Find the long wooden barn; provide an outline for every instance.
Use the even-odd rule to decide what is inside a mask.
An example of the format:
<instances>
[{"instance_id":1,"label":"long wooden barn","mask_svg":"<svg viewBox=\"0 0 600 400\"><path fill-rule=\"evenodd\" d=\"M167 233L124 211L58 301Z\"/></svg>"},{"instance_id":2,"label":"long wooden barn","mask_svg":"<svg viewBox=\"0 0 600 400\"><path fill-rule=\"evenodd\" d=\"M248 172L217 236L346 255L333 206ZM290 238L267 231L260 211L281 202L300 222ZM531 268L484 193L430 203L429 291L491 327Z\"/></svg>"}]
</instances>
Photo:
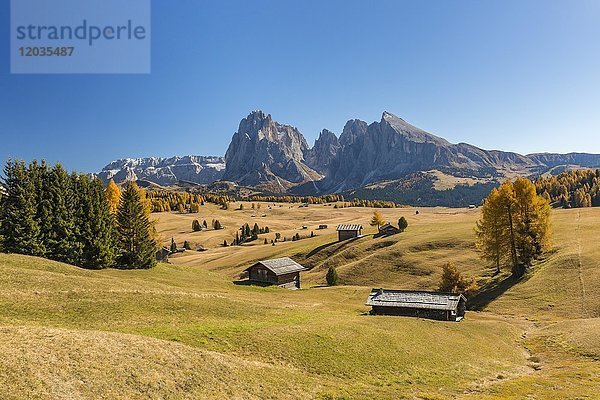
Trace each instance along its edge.
<instances>
[{"instance_id":1,"label":"long wooden barn","mask_svg":"<svg viewBox=\"0 0 600 400\"><path fill-rule=\"evenodd\" d=\"M304 271L307 269L286 256L282 258L259 261L245 270L248 274L249 280L252 282L274 285L291 289L300 289L300 272Z\"/></svg>"},{"instance_id":2,"label":"long wooden barn","mask_svg":"<svg viewBox=\"0 0 600 400\"><path fill-rule=\"evenodd\" d=\"M463 319L465 314L467 300L462 294L421 291L392 290L373 288L367 300L366 305L372 307L371 314L376 315L389 315L408 316L450 321L459 321Z\"/></svg>"}]
</instances>

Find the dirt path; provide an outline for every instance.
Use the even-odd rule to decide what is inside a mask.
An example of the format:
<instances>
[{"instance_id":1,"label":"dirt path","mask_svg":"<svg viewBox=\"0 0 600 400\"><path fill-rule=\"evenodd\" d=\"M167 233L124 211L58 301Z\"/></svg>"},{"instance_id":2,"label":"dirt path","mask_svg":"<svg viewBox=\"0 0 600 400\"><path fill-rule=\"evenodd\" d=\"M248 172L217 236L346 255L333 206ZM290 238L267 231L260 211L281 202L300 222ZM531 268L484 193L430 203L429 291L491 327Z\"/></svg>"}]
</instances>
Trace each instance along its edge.
<instances>
[{"instance_id":1,"label":"dirt path","mask_svg":"<svg viewBox=\"0 0 600 400\"><path fill-rule=\"evenodd\" d=\"M586 295L584 279L583 272L582 253L581 236L581 213L582 212L578 211L577 218L577 226L576 231L577 239L578 257L577 261L578 265L578 278L580 287L581 315L582 318L587 318L586 299Z\"/></svg>"}]
</instances>

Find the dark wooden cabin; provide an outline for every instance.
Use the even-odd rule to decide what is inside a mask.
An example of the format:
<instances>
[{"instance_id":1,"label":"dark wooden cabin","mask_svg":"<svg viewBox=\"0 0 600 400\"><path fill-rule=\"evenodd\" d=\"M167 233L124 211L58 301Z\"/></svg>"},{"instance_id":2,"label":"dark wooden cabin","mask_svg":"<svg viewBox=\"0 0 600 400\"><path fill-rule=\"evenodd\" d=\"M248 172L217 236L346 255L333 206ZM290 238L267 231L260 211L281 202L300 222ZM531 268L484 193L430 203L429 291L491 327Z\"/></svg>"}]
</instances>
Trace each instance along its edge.
<instances>
[{"instance_id":1,"label":"dark wooden cabin","mask_svg":"<svg viewBox=\"0 0 600 400\"><path fill-rule=\"evenodd\" d=\"M387 236L394 235L400 233L400 229L397 227L388 223L387 223L379 227L379 231L378 235L381 236Z\"/></svg>"},{"instance_id":2,"label":"dark wooden cabin","mask_svg":"<svg viewBox=\"0 0 600 400\"><path fill-rule=\"evenodd\" d=\"M337 226L338 238L339 241L342 241L362 236L362 231L363 227L359 224L343 224Z\"/></svg>"},{"instance_id":3,"label":"dark wooden cabin","mask_svg":"<svg viewBox=\"0 0 600 400\"><path fill-rule=\"evenodd\" d=\"M372 307L371 315L387 315L408 316L448 321L459 321L463 319L465 314L467 300L462 294L420 291L392 290L373 288L367 300L366 305Z\"/></svg>"},{"instance_id":4,"label":"dark wooden cabin","mask_svg":"<svg viewBox=\"0 0 600 400\"><path fill-rule=\"evenodd\" d=\"M252 282L274 285L291 289L300 289L300 272L305 271L306 268L287 257L275 259L259 261L245 270L248 274L249 280Z\"/></svg>"},{"instance_id":5,"label":"dark wooden cabin","mask_svg":"<svg viewBox=\"0 0 600 400\"><path fill-rule=\"evenodd\" d=\"M169 256L171 253L171 251L165 247L164 247L156 251L155 255L156 259L157 262L161 262L168 263L169 261Z\"/></svg>"}]
</instances>

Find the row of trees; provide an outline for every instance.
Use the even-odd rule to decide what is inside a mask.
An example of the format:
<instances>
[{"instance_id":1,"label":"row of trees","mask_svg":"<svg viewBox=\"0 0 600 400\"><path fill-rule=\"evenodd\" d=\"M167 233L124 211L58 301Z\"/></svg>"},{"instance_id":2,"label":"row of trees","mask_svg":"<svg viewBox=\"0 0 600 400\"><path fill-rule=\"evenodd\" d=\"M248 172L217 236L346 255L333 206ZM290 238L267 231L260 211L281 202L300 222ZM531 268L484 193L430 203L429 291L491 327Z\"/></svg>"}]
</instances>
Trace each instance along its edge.
<instances>
[{"instance_id":1,"label":"row of trees","mask_svg":"<svg viewBox=\"0 0 600 400\"><path fill-rule=\"evenodd\" d=\"M269 233L270 231L269 227L265 226L264 228L259 227L259 226L256 222L251 229L248 223L241 226L239 230L241 232L236 232L236 236L231 245L239 245L245 242L252 240L257 240L259 234Z\"/></svg>"},{"instance_id":2,"label":"row of trees","mask_svg":"<svg viewBox=\"0 0 600 400\"><path fill-rule=\"evenodd\" d=\"M208 193L199 194L197 193L177 192L162 190L151 190L146 193L148 199L150 200L152 212L164 212L177 211L181 213L196 213L200 212L200 207L207 203L211 203L223 206L231 202L235 199L227 195Z\"/></svg>"},{"instance_id":3,"label":"row of trees","mask_svg":"<svg viewBox=\"0 0 600 400\"><path fill-rule=\"evenodd\" d=\"M200 220L194 220L192 223L192 231L197 232L208 228L208 225L206 220L204 220L201 225L199 221ZM212 229L217 230L223 229L222 225L218 219L213 219L211 223L211 225Z\"/></svg>"},{"instance_id":4,"label":"row of trees","mask_svg":"<svg viewBox=\"0 0 600 400\"><path fill-rule=\"evenodd\" d=\"M59 164L51 167L44 162L39 163L34 161L27 165L22 161L9 161L5 165L3 183L5 193L0 199L0 250L4 252L39 256L87 268L99 269L109 267L134 268L148 268L154 265L156 244L153 235L153 228L149 220L149 207L145 205L143 193L133 184L127 184L122 195L114 183L105 189L101 181L83 174L69 173Z\"/></svg>"},{"instance_id":5,"label":"row of trees","mask_svg":"<svg viewBox=\"0 0 600 400\"><path fill-rule=\"evenodd\" d=\"M319 196L291 196L287 195L277 196L272 196L254 195L247 198L246 200L251 201L261 202L280 203L295 203L318 204L326 204L345 201L343 195L332 194L327 195Z\"/></svg>"},{"instance_id":6,"label":"row of trees","mask_svg":"<svg viewBox=\"0 0 600 400\"><path fill-rule=\"evenodd\" d=\"M538 193L552 203L563 208L572 208L600 206L600 169L594 170L581 170L567 171L555 176L541 177L534 182Z\"/></svg>"}]
</instances>

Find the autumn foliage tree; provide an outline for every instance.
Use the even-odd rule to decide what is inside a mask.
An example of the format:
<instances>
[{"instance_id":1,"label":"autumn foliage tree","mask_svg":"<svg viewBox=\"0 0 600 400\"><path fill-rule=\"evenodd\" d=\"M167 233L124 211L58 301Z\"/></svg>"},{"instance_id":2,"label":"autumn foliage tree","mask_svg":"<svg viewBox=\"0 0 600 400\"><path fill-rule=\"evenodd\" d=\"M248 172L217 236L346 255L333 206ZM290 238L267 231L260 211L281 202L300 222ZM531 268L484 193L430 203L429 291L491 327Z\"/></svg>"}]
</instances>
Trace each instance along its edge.
<instances>
[{"instance_id":1,"label":"autumn foliage tree","mask_svg":"<svg viewBox=\"0 0 600 400\"><path fill-rule=\"evenodd\" d=\"M106 198L107 196L110 212L110 213L114 215L116 213L119 203L121 195L121 191L112 178L108 183L106 190Z\"/></svg>"},{"instance_id":2,"label":"autumn foliage tree","mask_svg":"<svg viewBox=\"0 0 600 400\"><path fill-rule=\"evenodd\" d=\"M519 178L512 182L507 180L498 189L494 189L485 201L481 213L481 217L476 226L477 246L483 258L494 263L497 273L502 266L509 265L514 276L522 276L528 266L549 246L550 238L550 207L547 198L537 194L534 184L526 178Z\"/></svg>"},{"instance_id":3,"label":"autumn foliage tree","mask_svg":"<svg viewBox=\"0 0 600 400\"><path fill-rule=\"evenodd\" d=\"M479 289L478 285L474 279L466 279L452 263L448 262L443 268L442 277L440 283L439 290L448 293L462 293L467 295L471 295Z\"/></svg>"},{"instance_id":4,"label":"autumn foliage tree","mask_svg":"<svg viewBox=\"0 0 600 400\"><path fill-rule=\"evenodd\" d=\"M377 226L377 228L378 228L386 223L382 215L379 211L374 211L373 216L371 219L370 224L372 226Z\"/></svg>"}]
</instances>

